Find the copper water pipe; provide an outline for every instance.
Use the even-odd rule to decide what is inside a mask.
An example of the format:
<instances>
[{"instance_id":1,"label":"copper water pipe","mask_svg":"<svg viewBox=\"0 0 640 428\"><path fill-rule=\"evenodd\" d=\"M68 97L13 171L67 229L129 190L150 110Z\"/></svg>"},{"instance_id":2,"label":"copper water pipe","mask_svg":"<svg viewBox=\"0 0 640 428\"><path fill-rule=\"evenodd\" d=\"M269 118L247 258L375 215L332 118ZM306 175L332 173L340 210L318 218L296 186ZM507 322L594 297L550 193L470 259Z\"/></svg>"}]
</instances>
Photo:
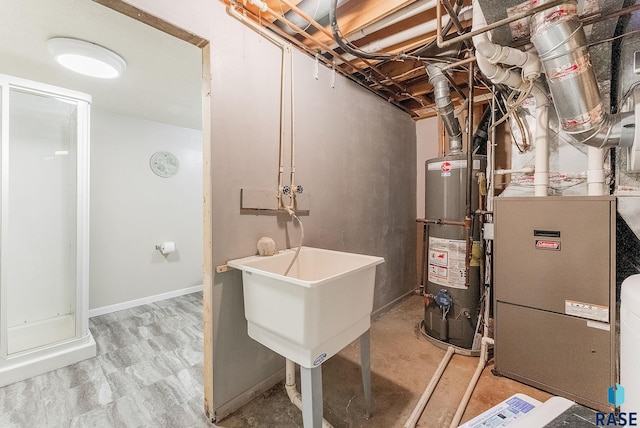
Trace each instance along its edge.
<instances>
[{"instance_id":1,"label":"copper water pipe","mask_svg":"<svg viewBox=\"0 0 640 428\"><path fill-rule=\"evenodd\" d=\"M432 220L432 219L419 218L415 220L418 223L430 224L441 225L447 225L460 226L465 227L467 222L463 221L451 221L439 219Z\"/></svg>"},{"instance_id":2,"label":"copper water pipe","mask_svg":"<svg viewBox=\"0 0 640 428\"><path fill-rule=\"evenodd\" d=\"M450 63L446 65L441 68L443 72L459 66L465 65L476 61L476 57L475 56L471 56L469 57L456 62Z\"/></svg>"},{"instance_id":3,"label":"copper water pipe","mask_svg":"<svg viewBox=\"0 0 640 428\"><path fill-rule=\"evenodd\" d=\"M472 258L473 238L473 234L471 233L472 221L471 212L472 214L472 197L473 175L473 158L472 135L474 115L474 107L473 103L474 95L474 63L470 63L468 70L468 91L467 138L467 200L465 218L466 241L465 268L466 275L465 280L465 286L470 287L470 263Z\"/></svg>"}]
</instances>

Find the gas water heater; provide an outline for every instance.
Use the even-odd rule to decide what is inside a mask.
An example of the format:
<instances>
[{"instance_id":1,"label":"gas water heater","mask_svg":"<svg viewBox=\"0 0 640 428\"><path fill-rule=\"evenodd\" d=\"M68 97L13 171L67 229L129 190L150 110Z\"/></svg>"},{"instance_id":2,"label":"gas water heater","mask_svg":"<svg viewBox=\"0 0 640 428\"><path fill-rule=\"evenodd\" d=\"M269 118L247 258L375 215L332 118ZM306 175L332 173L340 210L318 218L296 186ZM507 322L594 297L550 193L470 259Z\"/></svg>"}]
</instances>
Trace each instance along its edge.
<instances>
[{"instance_id":1,"label":"gas water heater","mask_svg":"<svg viewBox=\"0 0 640 428\"><path fill-rule=\"evenodd\" d=\"M479 195L479 174L484 173L486 169L486 156L474 156L471 164L472 172L471 189L468 188L467 154L455 154L440 158L430 159L426 163L425 212L427 228L425 241L424 279L425 309L424 324L427 338L436 344L451 345L468 350L472 349L478 318L481 290L480 284L481 266L483 259L480 240L480 221L473 220L468 233L463 224L466 216L469 199L467 191L471 192L471 212L475 213L480 208ZM467 277L466 259L468 250L467 239L469 233L472 239L471 256Z\"/></svg>"}]
</instances>

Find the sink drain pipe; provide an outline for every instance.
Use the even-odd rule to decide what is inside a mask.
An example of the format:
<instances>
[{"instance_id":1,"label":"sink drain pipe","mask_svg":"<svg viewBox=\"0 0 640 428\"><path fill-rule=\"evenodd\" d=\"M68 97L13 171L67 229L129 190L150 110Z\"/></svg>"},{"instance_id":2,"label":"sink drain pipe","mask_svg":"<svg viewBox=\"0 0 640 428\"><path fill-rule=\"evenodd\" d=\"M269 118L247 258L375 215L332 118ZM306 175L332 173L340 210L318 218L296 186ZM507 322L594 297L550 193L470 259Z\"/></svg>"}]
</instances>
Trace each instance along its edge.
<instances>
[{"instance_id":1,"label":"sink drain pipe","mask_svg":"<svg viewBox=\"0 0 640 428\"><path fill-rule=\"evenodd\" d=\"M481 344L481 353L476 370L468 386L451 423L450 428L457 428L466 408L477 383L488 360L488 356L489 346L494 344L493 338L483 336Z\"/></svg>"},{"instance_id":2,"label":"sink drain pipe","mask_svg":"<svg viewBox=\"0 0 640 428\"><path fill-rule=\"evenodd\" d=\"M486 286L484 300L484 323L483 336L481 342L481 351L480 356L476 370L458 407L450 426L450 428L456 428L458 427L473 392L488 360L490 346L494 345L494 339L489 336L488 322L490 313L490 304L489 304L491 295L489 287Z\"/></svg>"},{"instance_id":3,"label":"sink drain pipe","mask_svg":"<svg viewBox=\"0 0 640 428\"><path fill-rule=\"evenodd\" d=\"M285 387L289 398L292 404L302 411L302 406L303 406L301 394L297 390L296 384L295 369L295 362L288 359L286 359ZM333 426L323 418L322 423L322 428L333 428Z\"/></svg>"},{"instance_id":4,"label":"sink drain pipe","mask_svg":"<svg viewBox=\"0 0 640 428\"><path fill-rule=\"evenodd\" d=\"M449 362L455 352L454 348L450 346L435 372L413 411L409 418L404 425L404 428L414 428L435 389Z\"/></svg>"}]
</instances>

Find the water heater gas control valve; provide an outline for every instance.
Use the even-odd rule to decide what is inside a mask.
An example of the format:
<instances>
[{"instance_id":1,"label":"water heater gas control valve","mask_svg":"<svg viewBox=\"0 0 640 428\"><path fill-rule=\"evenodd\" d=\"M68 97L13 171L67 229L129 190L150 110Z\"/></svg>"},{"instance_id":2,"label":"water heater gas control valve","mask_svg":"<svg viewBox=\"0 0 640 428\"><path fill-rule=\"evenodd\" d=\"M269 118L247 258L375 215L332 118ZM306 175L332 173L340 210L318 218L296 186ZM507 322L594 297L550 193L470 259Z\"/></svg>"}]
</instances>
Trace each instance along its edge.
<instances>
[{"instance_id":1,"label":"water heater gas control valve","mask_svg":"<svg viewBox=\"0 0 640 428\"><path fill-rule=\"evenodd\" d=\"M441 289L438 293L435 298L436 303L442 308L450 307L452 305L452 301L451 297L445 289Z\"/></svg>"}]
</instances>

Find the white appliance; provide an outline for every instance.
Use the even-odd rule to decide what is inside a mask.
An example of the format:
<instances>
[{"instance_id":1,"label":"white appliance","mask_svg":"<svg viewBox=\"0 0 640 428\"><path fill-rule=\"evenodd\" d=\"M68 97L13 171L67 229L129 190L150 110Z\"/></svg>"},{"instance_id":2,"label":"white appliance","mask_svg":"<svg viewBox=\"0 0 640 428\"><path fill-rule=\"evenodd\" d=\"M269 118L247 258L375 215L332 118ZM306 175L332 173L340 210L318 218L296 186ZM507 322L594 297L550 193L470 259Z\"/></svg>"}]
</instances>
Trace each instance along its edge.
<instances>
[{"instance_id":1,"label":"white appliance","mask_svg":"<svg viewBox=\"0 0 640 428\"><path fill-rule=\"evenodd\" d=\"M640 274L628 277L622 284L621 299L620 330L620 383L624 388L624 401L620 408L624 412L640 412L640 365L637 364L637 360L640 356Z\"/></svg>"}]
</instances>

